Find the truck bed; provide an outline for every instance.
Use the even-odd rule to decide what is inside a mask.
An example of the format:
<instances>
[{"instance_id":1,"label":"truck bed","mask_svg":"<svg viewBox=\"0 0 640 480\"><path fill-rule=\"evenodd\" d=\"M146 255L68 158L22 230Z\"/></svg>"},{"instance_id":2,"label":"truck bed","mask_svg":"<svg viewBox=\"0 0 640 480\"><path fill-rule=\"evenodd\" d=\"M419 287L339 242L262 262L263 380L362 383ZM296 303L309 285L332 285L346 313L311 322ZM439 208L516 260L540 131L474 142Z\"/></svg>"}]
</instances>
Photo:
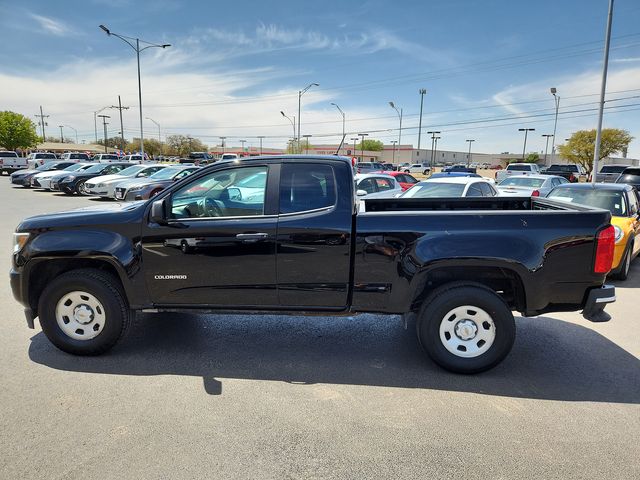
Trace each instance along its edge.
<instances>
[{"instance_id":1,"label":"truck bed","mask_svg":"<svg viewBox=\"0 0 640 480\"><path fill-rule=\"evenodd\" d=\"M507 197L459 198L450 198L424 199L404 198L374 199L365 201L365 212L408 211L442 211L475 210L502 210L506 211L547 210L574 211L589 211L594 209L578 205L548 199L531 197Z\"/></svg>"}]
</instances>

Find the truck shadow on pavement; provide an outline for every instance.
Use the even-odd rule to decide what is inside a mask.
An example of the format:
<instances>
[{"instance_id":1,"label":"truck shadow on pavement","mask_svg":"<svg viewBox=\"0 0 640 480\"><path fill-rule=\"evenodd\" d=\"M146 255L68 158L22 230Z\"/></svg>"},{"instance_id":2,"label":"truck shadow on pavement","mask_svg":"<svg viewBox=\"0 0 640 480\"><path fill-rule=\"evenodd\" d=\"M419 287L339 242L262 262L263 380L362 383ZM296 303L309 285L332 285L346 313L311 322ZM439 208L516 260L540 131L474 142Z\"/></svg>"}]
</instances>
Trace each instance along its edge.
<instances>
[{"instance_id":1,"label":"truck shadow on pavement","mask_svg":"<svg viewBox=\"0 0 640 480\"><path fill-rule=\"evenodd\" d=\"M640 360L590 328L546 317L517 319L518 332L515 346L504 362L492 370L478 375L457 375L442 370L423 354L417 341L413 324L404 331L399 318L368 315L345 318L266 316L233 316L174 314L139 315L126 337L111 353L98 357L77 357L63 353L51 345L42 333L34 335L28 352L32 361L58 370L121 375L185 375L203 377L205 392L214 395L221 395L224 379L247 379L289 382L299 384L345 384L441 390L537 399L640 404Z\"/></svg>"}]
</instances>

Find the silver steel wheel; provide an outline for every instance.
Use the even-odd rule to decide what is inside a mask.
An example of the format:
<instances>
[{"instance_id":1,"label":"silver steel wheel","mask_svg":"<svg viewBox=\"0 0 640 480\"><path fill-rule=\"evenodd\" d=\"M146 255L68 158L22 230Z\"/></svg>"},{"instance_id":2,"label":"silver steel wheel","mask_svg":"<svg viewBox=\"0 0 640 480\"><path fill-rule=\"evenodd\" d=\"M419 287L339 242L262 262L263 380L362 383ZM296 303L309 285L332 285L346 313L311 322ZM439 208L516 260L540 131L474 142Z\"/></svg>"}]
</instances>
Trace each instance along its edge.
<instances>
[{"instance_id":1,"label":"silver steel wheel","mask_svg":"<svg viewBox=\"0 0 640 480\"><path fill-rule=\"evenodd\" d=\"M479 356L487 352L494 343L496 332L494 321L488 313L479 307L468 305L463 305L450 310L441 321L439 331L442 344L449 352L459 357L470 358Z\"/></svg>"},{"instance_id":2,"label":"silver steel wheel","mask_svg":"<svg viewBox=\"0 0 640 480\"><path fill-rule=\"evenodd\" d=\"M78 340L89 340L94 338L101 333L104 328L106 317L104 307L96 297L89 293L81 291L74 291L64 295L58 302L56 306L55 314L58 325L63 332L71 338Z\"/></svg>"}]
</instances>

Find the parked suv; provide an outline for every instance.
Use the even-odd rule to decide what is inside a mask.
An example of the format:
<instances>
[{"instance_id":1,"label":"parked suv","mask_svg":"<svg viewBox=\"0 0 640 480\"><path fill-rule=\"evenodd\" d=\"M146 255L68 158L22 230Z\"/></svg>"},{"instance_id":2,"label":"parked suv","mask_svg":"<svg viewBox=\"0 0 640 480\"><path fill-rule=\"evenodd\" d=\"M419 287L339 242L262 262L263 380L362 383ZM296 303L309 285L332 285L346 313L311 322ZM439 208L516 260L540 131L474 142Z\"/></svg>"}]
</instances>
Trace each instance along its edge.
<instances>
[{"instance_id":1,"label":"parked suv","mask_svg":"<svg viewBox=\"0 0 640 480\"><path fill-rule=\"evenodd\" d=\"M376 162L359 162L355 165L356 173L366 173L379 172L384 170L383 164Z\"/></svg>"},{"instance_id":2,"label":"parked suv","mask_svg":"<svg viewBox=\"0 0 640 480\"><path fill-rule=\"evenodd\" d=\"M423 175L427 175L431 172L431 168L429 164L427 163L416 163L411 165L408 167L406 167L402 170L406 173L422 173Z\"/></svg>"}]
</instances>

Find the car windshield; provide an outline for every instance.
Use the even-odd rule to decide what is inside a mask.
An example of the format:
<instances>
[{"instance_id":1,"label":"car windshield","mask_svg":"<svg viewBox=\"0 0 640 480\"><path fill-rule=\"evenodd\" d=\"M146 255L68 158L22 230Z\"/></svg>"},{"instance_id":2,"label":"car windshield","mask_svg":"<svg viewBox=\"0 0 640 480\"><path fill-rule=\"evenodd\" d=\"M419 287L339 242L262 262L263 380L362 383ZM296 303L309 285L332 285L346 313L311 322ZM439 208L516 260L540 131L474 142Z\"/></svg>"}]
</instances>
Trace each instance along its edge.
<instances>
[{"instance_id":1,"label":"car windshield","mask_svg":"<svg viewBox=\"0 0 640 480\"><path fill-rule=\"evenodd\" d=\"M461 197L465 188L465 184L437 182L430 181L428 182L423 182L416 184L400 196L404 198L420 198L443 197Z\"/></svg>"},{"instance_id":2,"label":"car windshield","mask_svg":"<svg viewBox=\"0 0 640 480\"><path fill-rule=\"evenodd\" d=\"M533 178L526 176L519 177L512 177L504 180L497 186L514 186L534 188L538 188L542 186L545 181L544 179Z\"/></svg>"},{"instance_id":3,"label":"car windshield","mask_svg":"<svg viewBox=\"0 0 640 480\"><path fill-rule=\"evenodd\" d=\"M99 173L108 168L108 165L102 164L94 164L96 165L91 165L86 171L86 173Z\"/></svg>"},{"instance_id":4,"label":"car windshield","mask_svg":"<svg viewBox=\"0 0 640 480\"><path fill-rule=\"evenodd\" d=\"M620 173L624 171L626 167L627 166L606 165L601 168L600 173Z\"/></svg>"},{"instance_id":5,"label":"car windshield","mask_svg":"<svg viewBox=\"0 0 640 480\"><path fill-rule=\"evenodd\" d=\"M610 211L612 215L621 216L627 216L627 209L623 193L619 191L604 189L582 188L556 188L549 194L548 198L600 208Z\"/></svg>"},{"instance_id":6,"label":"car windshield","mask_svg":"<svg viewBox=\"0 0 640 480\"><path fill-rule=\"evenodd\" d=\"M152 175L151 174L149 178L157 180L164 180L173 178L173 177L184 169L178 168L163 168Z\"/></svg>"},{"instance_id":7,"label":"car windshield","mask_svg":"<svg viewBox=\"0 0 640 480\"><path fill-rule=\"evenodd\" d=\"M55 164L55 162L47 162L37 167L36 170L41 171L46 171L52 168Z\"/></svg>"},{"instance_id":8,"label":"car windshield","mask_svg":"<svg viewBox=\"0 0 640 480\"><path fill-rule=\"evenodd\" d=\"M134 175L147 168L146 166L139 165L135 165L130 167L129 167L119 172L121 175L125 176Z\"/></svg>"}]
</instances>

